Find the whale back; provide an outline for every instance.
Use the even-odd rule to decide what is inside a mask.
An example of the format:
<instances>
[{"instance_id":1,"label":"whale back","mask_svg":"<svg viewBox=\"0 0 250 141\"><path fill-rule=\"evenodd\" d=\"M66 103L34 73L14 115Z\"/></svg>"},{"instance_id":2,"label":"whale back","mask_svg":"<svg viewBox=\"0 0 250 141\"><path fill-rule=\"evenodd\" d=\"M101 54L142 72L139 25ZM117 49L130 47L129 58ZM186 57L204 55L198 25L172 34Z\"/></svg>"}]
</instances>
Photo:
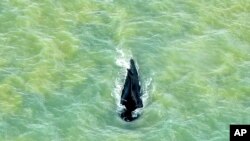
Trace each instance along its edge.
<instances>
[{"instance_id":1,"label":"whale back","mask_svg":"<svg viewBox=\"0 0 250 141\"><path fill-rule=\"evenodd\" d=\"M124 86L122 92L121 98L121 102L119 102L127 108L125 109L129 111L133 111L137 108L142 108L143 106L143 104L141 98L140 99L141 93L141 86L140 86L138 73L133 59L131 59L130 62L130 67L127 71L127 74Z\"/></svg>"}]
</instances>

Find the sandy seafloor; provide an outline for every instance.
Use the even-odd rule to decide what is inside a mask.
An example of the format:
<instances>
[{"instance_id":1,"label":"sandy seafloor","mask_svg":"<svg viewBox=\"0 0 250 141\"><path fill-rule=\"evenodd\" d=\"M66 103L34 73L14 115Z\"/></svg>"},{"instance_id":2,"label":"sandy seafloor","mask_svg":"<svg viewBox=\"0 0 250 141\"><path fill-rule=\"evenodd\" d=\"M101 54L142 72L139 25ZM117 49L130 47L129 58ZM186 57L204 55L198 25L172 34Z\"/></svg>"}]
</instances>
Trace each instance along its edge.
<instances>
[{"instance_id":1,"label":"sandy seafloor","mask_svg":"<svg viewBox=\"0 0 250 141\"><path fill-rule=\"evenodd\" d=\"M0 141L229 141L229 124L250 124L250 0L244 0L146 0L16 0L1 0L0 5ZM135 59L139 70L143 92L144 107L140 118L133 122L127 123L120 119L117 113L120 93L126 73L126 68L131 57Z\"/></svg>"}]
</instances>

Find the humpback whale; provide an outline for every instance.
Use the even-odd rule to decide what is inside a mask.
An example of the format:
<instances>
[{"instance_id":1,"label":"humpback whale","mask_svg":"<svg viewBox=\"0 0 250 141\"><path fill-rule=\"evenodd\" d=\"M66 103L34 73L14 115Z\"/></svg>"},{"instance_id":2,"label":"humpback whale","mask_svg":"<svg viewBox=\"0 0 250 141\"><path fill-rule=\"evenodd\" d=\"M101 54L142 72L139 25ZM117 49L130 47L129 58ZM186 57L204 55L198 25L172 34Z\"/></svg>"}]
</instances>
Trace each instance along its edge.
<instances>
[{"instance_id":1,"label":"humpback whale","mask_svg":"<svg viewBox=\"0 0 250 141\"><path fill-rule=\"evenodd\" d=\"M125 107L121 113L121 118L126 121L131 121L138 118L140 116L138 115L134 115L133 112L135 109L144 107L143 106L143 104L141 98L140 98L142 94L141 91L141 87L139 81L138 73L136 68L135 63L133 59L130 59L130 67L131 68L127 69L127 74L123 88L120 103L121 105L125 106Z\"/></svg>"}]
</instances>

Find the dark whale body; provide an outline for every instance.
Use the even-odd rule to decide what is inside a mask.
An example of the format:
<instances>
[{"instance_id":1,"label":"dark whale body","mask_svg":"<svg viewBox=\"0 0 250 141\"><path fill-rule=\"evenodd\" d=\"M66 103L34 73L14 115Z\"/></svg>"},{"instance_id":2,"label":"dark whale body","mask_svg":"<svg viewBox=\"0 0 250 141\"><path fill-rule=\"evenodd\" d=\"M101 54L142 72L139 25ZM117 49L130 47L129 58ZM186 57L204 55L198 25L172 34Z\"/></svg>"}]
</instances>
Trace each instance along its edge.
<instances>
[{"instance_id":1,"label":"dark whale body","mask_svg":"<svg viewBox=\"0 0 250 141\"><path fill-rule=\"evenodd\" d=\"M127 69L127 74L124 86L122 92L121 99L120 103L125 106L125 108L120 115L123 120L127 121L131 121L137 118L138 118L139 115L135 116L134 117L132 113L135 109L140 108L144 107L142 101L140 97L142 95L141 90L141 86L140 88L138 73L133 59L131 59L130 62L130 69Z\"/></svg>"}]
</instances>

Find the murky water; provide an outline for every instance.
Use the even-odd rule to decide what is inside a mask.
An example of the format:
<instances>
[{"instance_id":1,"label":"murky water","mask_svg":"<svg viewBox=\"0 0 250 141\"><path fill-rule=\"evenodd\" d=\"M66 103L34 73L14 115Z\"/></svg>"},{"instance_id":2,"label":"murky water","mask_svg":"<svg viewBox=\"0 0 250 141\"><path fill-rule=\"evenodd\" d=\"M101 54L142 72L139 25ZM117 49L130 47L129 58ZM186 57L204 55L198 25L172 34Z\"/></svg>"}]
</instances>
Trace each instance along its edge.
<instances>
[{"instance_id":1,"label":"murky water","mask_svg":"<svg viewBox=\"0 0 250 141\"><path fill-rule=\"evenodd\" d=\"M121 141L133 140L144 141L227 141L229 137L229 125L234 123L243 124L250 123L250 15L250 0L214 0L210 1L196 0L183 1L159 0L150 1L146 0L75 0L71 1L61 0L1 0L0 5L0 141L110 141L114 140ZM144 93L143 99L145 106L139 119L131 123L127 123L120 119L117 113L120 93L126 72L126 68L131 57L135 59L138 66Z\"/></svg>"}]
</instances>

